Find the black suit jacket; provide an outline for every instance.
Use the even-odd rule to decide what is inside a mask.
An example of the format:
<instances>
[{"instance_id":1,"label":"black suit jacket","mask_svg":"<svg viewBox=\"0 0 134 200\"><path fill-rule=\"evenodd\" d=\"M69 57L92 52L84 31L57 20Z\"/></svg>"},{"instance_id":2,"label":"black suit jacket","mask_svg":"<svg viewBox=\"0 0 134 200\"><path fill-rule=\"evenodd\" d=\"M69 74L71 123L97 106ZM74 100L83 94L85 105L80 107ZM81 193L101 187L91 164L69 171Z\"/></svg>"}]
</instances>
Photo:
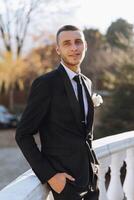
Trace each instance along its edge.
<instances>
[{"instance_id":1,"label":"black suit jacket","mask_svg":"<svg viewBox=\"0 0 134 200\"><path fill-rule=\"evenodd\" d=\"M88 124L86 128L83 128L81 120L80 108L73 89L72 85L68 76L65 70L61 64L57 69L49 73L39 77L33 82L30 93L27 105L24 111L20 122L18 125L16 133L16 140L19 146L34 172L42 183L46 182L54 175L58 172L66 172L73 176L76 180L72 183L82 187L88 184L92 180L93 176L92 168L90 163L98 163L94 154L91 148L91 137L92 130L94 110L93 103L90 96L91 94L91 82L88 78L83 75L84 82L86 93L88 97L88 107L89 107L87 120ZM34 139L33 135L37 133L39 132L41 144L41 151L37 146Z\"/></svg>"}]
</instances>

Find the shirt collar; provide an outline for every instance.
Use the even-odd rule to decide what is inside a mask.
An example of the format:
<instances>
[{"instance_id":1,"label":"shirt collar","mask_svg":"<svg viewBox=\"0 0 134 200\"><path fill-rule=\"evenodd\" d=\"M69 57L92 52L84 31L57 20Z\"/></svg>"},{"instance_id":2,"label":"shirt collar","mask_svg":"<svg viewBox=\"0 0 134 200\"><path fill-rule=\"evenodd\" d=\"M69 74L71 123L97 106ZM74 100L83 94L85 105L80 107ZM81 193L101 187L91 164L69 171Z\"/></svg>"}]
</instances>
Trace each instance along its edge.
<instances>
[{"instance_id":1,"label":"shirt collar","mask_svg":"<svg viewBox=\"0 0 134 200\"><path fill-rule=\"evenodd\" d=\"M68 68L65 64L63 64L62 60L61 62L62 66L63 66L67 73L71 81L74 77L75 76L79 74L81 73L77 73Z\"/></svg>"}]
</instances>

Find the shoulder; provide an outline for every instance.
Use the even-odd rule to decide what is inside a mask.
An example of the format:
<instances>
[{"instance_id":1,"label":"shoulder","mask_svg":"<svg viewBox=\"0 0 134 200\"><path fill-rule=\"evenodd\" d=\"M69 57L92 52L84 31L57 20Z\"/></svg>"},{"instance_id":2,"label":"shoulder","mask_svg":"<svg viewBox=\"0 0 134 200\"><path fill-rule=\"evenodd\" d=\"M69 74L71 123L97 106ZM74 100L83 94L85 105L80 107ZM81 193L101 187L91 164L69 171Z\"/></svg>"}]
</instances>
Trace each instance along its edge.
<instances>
[{"instance_id":1,"label":"shoulder","mask_svg":"<svg viewBox=\"0 0 134 200\"><path fill-rule=\"evenodd\" d=\"M58 73L57 74L57 70L58 69L54 70L45 74L42 75L38 77L34 80L33 79L32 86L33 87L41 87L39 88L43 87L44 88L45 87L46 88L51 86L53 82L53 80L54 82L56 78Z\"/></svg>"},{"instance_id":2,"label":"shoulder","mask_svg":"<svg viewBox=\"0 0 134 200\"><path fill-rule=\"evenodd\" d=\"M29 93L29 97L33 96L31 97L34 98L32 97L40 98L51 96L50 95L52 91L53 87L54 84L52 83L55 82L57 76L56 73L57 75L57 70L54 70L50 72L42 75L38 77L34 80L33 80Z\"/></svg>"},{"instance_id":3,"label":"shoulder","mask_svg":"<svg viewBox=\"0 0 134 200\"><path fill-rule=\"evenodd\" d=\"M49 82L55 78L57 74L57 69L56 69L52 71L37 77L33 82L34 83L41 82L39 83L44 83Z\"/></svg>"}]
</instances>

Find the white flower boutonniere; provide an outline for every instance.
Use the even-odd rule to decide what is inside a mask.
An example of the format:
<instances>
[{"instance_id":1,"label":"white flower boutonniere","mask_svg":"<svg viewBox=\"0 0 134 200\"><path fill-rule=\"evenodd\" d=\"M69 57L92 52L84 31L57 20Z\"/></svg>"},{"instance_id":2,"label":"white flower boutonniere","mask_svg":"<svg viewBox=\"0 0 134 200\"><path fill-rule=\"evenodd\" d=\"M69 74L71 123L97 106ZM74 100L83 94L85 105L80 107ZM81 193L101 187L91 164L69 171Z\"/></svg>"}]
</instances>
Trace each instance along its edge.
<instances>
[{"instance_id":1,"label":"white flower boutonniere","mask_svg":"<svg viewBox=\"0 0 134 200\"><path fill-rule=\"evenodd\" d=\"M103 100L101 96L102 95L99 95L95 93L92 95L92 100L95 108L96 107L101 106L99 105L103 103Z\"/></svg>"}]
</instances>

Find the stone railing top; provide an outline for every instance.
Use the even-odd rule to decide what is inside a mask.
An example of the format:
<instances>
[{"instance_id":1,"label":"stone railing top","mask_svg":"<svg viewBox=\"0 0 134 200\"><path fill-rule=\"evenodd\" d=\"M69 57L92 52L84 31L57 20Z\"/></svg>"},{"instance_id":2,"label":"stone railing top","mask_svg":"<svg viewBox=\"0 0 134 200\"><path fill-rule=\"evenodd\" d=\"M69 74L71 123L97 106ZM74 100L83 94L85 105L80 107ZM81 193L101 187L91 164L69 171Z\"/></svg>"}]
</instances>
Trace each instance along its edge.
<instances>
[{"instance_id":1,"label":"stone railing top","mask_svg":"<svg viewBox=\"0 0 134 200\"><path fill-rule=\"evenodd\" d=\"M34 173L31 169L29 170L20 176L11 183L5 187L5 188L0 191L0 200L42 200L46 191L45 190L44 191L45 187L41 187L41 184L37 177L36 177Z\"/></svg>"},{"instance_id":2,"label":"stone railing top","mask_svg":"<svg viewBox=\"0 0 134 200\"><path fill-rule=\"evenodd\" d=\"M129 132L121 133L119 134L106 137L93 141L93 148L94 148L96 153L97 153L98 158L102 158L110 155L117 152L130 148L134 146L134 131L127 131Z\"/></svg>"}]
</instances>

